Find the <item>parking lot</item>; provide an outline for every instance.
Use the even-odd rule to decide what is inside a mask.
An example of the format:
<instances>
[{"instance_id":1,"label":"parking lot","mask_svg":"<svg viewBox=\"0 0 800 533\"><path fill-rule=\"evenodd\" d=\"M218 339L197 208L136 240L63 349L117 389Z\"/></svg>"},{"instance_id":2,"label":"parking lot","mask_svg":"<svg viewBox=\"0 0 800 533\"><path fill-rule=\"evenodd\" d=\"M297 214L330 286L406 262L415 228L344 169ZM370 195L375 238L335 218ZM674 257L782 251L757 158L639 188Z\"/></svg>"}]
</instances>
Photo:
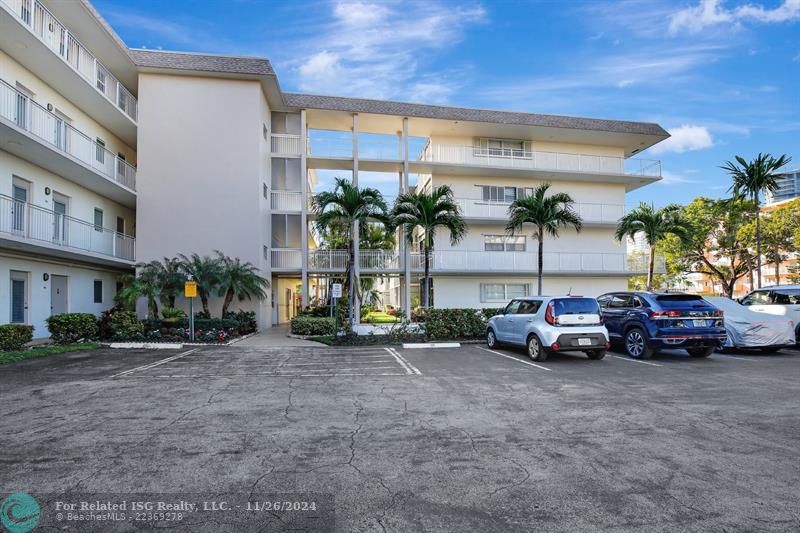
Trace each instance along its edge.
<instances>
[{"instance_id":1,"label":"parking lot","mask_svg":"<svg viewBox=\"0 0 800 533\"><path fill-rule=\"evenodd\" d=\"M452 349L352 348L279 348L234 346L200 347L175 352L98 350L0 366L0 395L4 410L0 446L0 492L151 492L330 493L335 497L337 531L795 531L800 529L800 505L798 501L800 414L800 353L792 350L773 354L718 354L699 360L675 351L638 362L613 351L602 361L591 361L582 354L559 354L534 364L518 350L470 345ZM266 516L263 527L280 527L276 517ZM221 530L219 522L191 530Z\"/></svg>"}]
</instances>

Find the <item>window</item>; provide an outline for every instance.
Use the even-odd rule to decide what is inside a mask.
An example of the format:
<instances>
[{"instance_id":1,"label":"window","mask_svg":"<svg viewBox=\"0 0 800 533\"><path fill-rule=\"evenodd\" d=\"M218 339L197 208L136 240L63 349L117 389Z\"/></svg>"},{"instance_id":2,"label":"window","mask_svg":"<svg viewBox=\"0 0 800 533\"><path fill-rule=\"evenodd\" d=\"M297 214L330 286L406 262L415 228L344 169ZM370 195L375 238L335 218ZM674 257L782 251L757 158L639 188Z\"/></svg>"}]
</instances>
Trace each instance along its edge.
<instances>
[{"instance_id":1,"label":"window","mask_svg":"<svg viewBox=\"0 0 800 533\"><path fill-rule=\"evenodd\" d=\"M508 304L504 311L504 314L516 314L520 306L521 302L518 300L514 300Z\"/></svg>"},{"instance_id":2,"label":"window","mask_svg":"<svg viewBox=\"0 0 800 533\"><path fill-rule=\"evenodd\" d=\"M101 163L105 163L105 159L106 145L102 139L98 138L96 140L96 160Z\"/></svg>"},{"instance_id":3,"label":"window","mask_svg":"<svg viewBox=\"0 0 800 533\"><path fill-rule=\"evenodd\" d=\"M102 209L94 208L94 226L96 231L102 231L103 227L103 217L104 217Z\"/></svg>"},{"instance_id":4,"label":"window","mask_svg":"<svg viewBox=\"0 0 800 533\"><path fill-rule=\"evenodd\" d=\"M484 243L485 251L496 251L500 252L505 251L526 251L526 236L484 235Z\"/></svg>"},{"instance_id":5,"label":"window","mask_svg":"<svg viewBox=\"0 0 800 533\"><path fill-rule=\"evenodd\" d=\"M530 146L528 142L523 140L480 138L475 146L474 150L475 156L507 157L510 158L531 158Z\"/></svg>"},{"instance_id":6,"label":"window","mask_svg":"<svg viewBox=\"0 0 800 533\"><path fill-rule=\"evenodd\" d=\"M481 302L506 301L510 299L528 296L529 292L529 284L480 284L481 298Z\"/></svg>"},{"instance_id":7,"label":"window","mask_svg":"<svg viewBox=\"0 0 800 533\"><path fill-rule=\"evenodd\" d=\"M482 190L482 200L489 202L511 203L518 199L524 198L532 194L533 188L522 188L507 186L480 186Z\"/></svg>"},{"instance_id":8,"label":"window","mask_svg":"<svg viewBox=\"0 0 800 533\"><path fill-rule=\"evenodd\" d=\"M94 303L103 303L103 280L94 280L93 285L93 299Z\"/></svg>"},{"instance_id":9,"label":"window","mask_svg":"<svg viewBox=\"0 0 800 533\"><path fill-rule=\"evenodd\" d=\"M524 300L521 304L518 310L517 309L517 314L536 314L541 306L542 302L539 300Z\"/></svg>"}]
</instances>

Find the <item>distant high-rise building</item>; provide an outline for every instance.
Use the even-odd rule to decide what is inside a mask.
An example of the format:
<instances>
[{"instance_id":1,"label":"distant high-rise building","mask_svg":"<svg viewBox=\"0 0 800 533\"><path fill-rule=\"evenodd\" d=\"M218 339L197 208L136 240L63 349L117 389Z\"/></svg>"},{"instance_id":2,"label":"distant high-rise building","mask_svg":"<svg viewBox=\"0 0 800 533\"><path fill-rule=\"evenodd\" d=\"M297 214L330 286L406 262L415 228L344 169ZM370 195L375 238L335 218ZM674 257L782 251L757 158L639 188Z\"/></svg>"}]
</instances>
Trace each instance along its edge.
<instances>
[{"instance_id":1,"label":"distant high-rise building","mask_svg":"<svg viewBox=\"0 0 800 533\"><path fill-rule=\"evenodd\" d=\"M767 204L775 203L800 197L800 169L796 169L788 172L782 173L778 179L778 187L774 193L767 193L766 198Z\"/></svg>"}]
</instances>

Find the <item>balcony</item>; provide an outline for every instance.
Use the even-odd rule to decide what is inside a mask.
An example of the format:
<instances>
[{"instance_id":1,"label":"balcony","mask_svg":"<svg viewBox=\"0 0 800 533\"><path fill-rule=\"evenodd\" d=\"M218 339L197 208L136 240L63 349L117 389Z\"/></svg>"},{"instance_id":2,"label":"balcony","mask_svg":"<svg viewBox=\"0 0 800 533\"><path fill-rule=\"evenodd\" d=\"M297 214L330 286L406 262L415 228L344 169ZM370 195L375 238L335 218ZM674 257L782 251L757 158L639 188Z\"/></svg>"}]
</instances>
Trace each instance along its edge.
<instances>
[{"instance_id":1,"label":"balcony","mask_svg":"<svg viewBox=\"0 0 800 533\"><path fill-rule=\"evenodd\" d=\"M0 45L9 54L56 90L110 129L129 144L135 145L136 140L137 100L111 72L38 0L0 0L0 24L3 28ZM6 18L13 19L17 24L6 22ZM77 74L79 79L67 74L70 72Z\"/></svg>"},{"instance_id":2,"label":"balcony","mask_svg":"<svg viewBox=\"0 0 800 533\"><path fill-rule=\"evenodd\" d=\"M270 195L271 201L271 210L274 212L291 212L293 213L302 211L302 193L297 191L271 191Z\"/></svg>"},{"instance_id":3,"label":"balcony","mask_svg":"<svg viewBox=\"0 0 800 533\"><path fill-rule=\"evenodd\" d=\"M536 252L497 252L448 250L431 252L430 269L432 273L445 274L479 273L490 275L496 273L534 275L538 269L538 260ZM624 253L600 253L546 252L543 257L543 271L548 274L570 274L601 275L605 274L630 275L645 273L647 269L647 258L642 256L629 256ZM378 274L385 273L400 273L403 269L402 257L394 250L361 250L359 256L360 269L362 273ZM348 250L310 250L309 255L309 271L321 273L345 272L348 264ZM272 270L300 271L302 262L301 251L297 249L272 249ZM410 253L411 270L418 274L424 270L424 258L421 252ZM657 257L656 272L665 273L665 265L662 257Z\"/></svg>"},{"instance_id":4,"label":"balcony","mask_svg":"<svg viewBox=\"0 0 800 533\"><path fill-rule=\"evenodd\" d=\"M92 223L65 215L58 214L46 208L17 200L5 195L0 195L0 242L6 246L39 253L46 253L63 257L85 260L90 257L93 262L100 262L113 265L132 265L135 258L135 238L96 225Z\"/></svg>"},{"instance_id":5,"label":"balcony","mask_svg":"<svg viewBox=\"0 0 800 533\"><path fill-rule=\"evenodd\" d=\"M505 223L509 219L508 210L511 203L486 201L479 199L456 198L456 202L459 206L465 219L475 219L497 221ZM573 208L583 220L585 224L596 225L615 225L624 214L625 208L623 204L575 203Z\"/></svg>"},{"instance_id":6,"label":"balcony","mask_svg":"<svg viewBox=\"0 0 800 533\"><path fill-rule=\"evenodd\" d=\"M0 79L0 139L3 143L3 149L75 182L126 205L135 206L136 168L34 101L4 81Z\"/></svg>"},{"instance_id":7,"label":"balcony","mask_svg":"<svg viewBox=\"0 0 800 533\"><path fill-rule=\"evenodd\" d=\"M299 157L302 155L301 136L292 134L271 134L271 151L274 156L295 157Z\"/></svg>"}]
</instances>

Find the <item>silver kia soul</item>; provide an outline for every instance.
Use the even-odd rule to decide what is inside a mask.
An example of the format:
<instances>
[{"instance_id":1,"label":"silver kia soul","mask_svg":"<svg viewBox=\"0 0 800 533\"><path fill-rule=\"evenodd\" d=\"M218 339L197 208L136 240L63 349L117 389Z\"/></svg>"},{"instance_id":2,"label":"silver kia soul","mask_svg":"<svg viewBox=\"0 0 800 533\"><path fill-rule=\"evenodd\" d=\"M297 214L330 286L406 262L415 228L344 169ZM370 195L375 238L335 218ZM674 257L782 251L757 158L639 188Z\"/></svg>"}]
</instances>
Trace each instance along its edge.
<instances>
[{"instance_id":1,"label":"silver kia soul","mask_svg":"<svg viewBox=\"0 0 800 533\"><path fill-rule=\"evenodd\" d=\"M544 361L550 352L563 351L584 351L589 358L595 360L602 359L610 346L608 332L602 322L599 304L595 298L566 296L533 296L511 300L502 313L491 318L487 326L486 341L489 348L494 348L499 342L527 347L528 354L533 361Z\"/></svg>"}]
</instances>

